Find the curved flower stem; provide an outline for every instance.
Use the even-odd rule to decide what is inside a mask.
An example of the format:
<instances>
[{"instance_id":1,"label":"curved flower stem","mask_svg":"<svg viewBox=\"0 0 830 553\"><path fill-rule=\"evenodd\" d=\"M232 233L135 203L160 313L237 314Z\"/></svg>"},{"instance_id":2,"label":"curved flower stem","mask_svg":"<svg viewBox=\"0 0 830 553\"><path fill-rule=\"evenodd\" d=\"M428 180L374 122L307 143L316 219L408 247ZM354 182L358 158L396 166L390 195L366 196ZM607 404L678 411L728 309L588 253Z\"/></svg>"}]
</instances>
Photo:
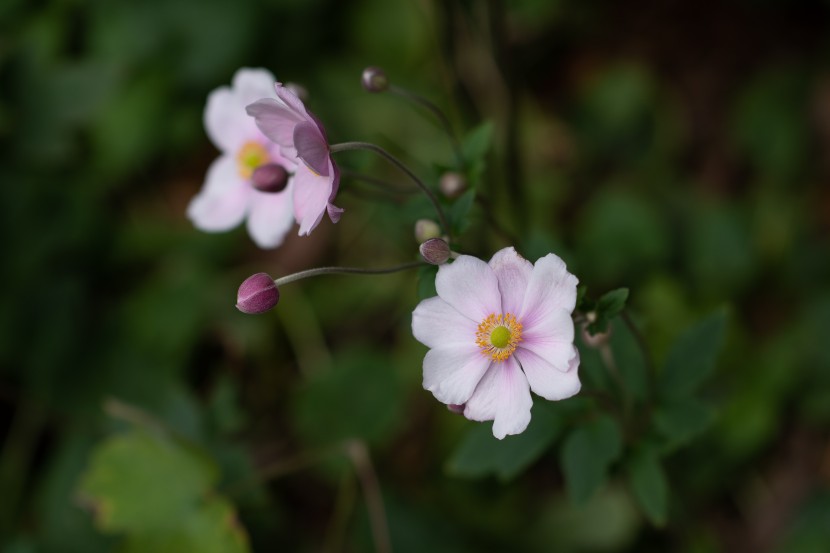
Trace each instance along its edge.
<instances>
[{"instance_id":1,"label":"curved flower stem","mask_svg":"<svg viewBox=\"0 0 830 553\"><path fill-rule=\"evenodd\" d=\"M392 549L387 520L380 487L377 476L372 464L368 449L362 440L352 440L344 444L345 451L353 464L364 495L370 522L376 553L391 553Z\"/></svg>"},{"instance_id":2,"label":"curved flower stem","mask_svg":"<svg viewBox=\"0 0 830 553\"><path fill-rule=\"evenodd\" d=\"M420 261L416 261L379 269L373 269L350 267L322 267L310 269L284 276L274 280L277 287L299 280L311 277L327 274L357 274L374 275L395 273L428 264L426 262Z\"/></svg>"},{"instance_id":3,"label":"curved flower stem","mask_svg":"<svg viewBox=\"0 0 830 553\"><path fill-rule=\"evenodd\" d=\"M368 183L375 186L379 189L381 189L388 193L405 195L408 194L413 194L417 192L409 188L403 188L388 181L366 174L341 168L341 177L352 179Z\"/></svg>"},{"instance_id":4,"label":"curved flower stem","mask_svg":"<svg viewBox=\"0 0 830 553\"><path fill-rule=\"evenodd\" d=\"M361 142L347 142L336 144L330 146L330 152L333 153L352 150L370 150L383 157L403 172L421 189L431 202L439 218L445 233L450 235L450 228L446 218L437 198L429 188L404 164L394 156L381 147L371 143Z\"/></svg>"},{"instance_id":5,"label":"curved flower stem","mask_svg":"<svg viewBox=\"0 0 830 553\"><path fill-rule=\"evenodd\" d=\"M445 132L448 136L459 166L463 166L464 160L460 144L454 133L449 119L443 111L435 104L426 98L418 94L396 85L390 83L388 91L426 109L434 115Z\"/></svg>"}]
</instances>

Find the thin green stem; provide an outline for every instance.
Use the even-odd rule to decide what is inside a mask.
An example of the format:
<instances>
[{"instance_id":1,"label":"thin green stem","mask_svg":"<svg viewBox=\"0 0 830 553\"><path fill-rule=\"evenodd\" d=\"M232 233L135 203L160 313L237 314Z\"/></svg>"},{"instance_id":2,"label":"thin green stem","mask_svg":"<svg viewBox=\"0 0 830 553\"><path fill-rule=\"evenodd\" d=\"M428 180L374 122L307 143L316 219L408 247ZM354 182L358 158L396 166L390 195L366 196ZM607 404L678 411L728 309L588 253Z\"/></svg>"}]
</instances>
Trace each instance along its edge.
<instances>
[{"instance_id":1,"label":"thin green stem","mask_svg":"<svg viewBox=\"0 0 830 553\"><path fill-rule=\"evenodd\" d=\"M299 280L311 277L328 274L356 274L373 275L388 274L398 272L425 265L427 264L422 261L416 261L393 266L385 268L373 269L350 267L321 267L302 271L281 277L274 280L277 287Z\"/></svg>"},{"instance_id":2,"label":"thin green stem","mask_svg":"<svg viewBox=\"0 0 830 553\"><path fill-rule=\"evenodd\" d=\"M361 142L346 142L329 146L331 153L335 153L352 150L369 150L383 157L404 173L421 189L431 202L439 218L445 233L450 235L450 229L448 222L436 196L433 193L407 166L390 153L381 147L371 143Z\"/></svg>"},{"instance_id":3,"label":"thin green stem","mask_svg":"<svg viewBox=\"0 0 830 553\"><path fill-rule=\"evenodd\" d=\"M424 108L433 114L447 135L449 139L459 166L463 166L464 160L460 144L452 128L451 122L444 112L435 104L426 98L418 94L394 84L390 84L388 91Z\"/></svg>"}]
</instances>

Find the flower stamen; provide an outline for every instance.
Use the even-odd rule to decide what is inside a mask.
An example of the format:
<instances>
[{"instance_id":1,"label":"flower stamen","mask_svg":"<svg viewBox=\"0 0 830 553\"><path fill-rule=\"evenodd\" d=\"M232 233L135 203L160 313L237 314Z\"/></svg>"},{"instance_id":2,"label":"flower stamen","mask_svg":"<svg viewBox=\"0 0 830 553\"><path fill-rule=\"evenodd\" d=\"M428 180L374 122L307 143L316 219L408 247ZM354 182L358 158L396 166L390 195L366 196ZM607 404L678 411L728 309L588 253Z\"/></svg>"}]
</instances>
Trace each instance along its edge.
<instances>
[{"instance_id":1,"label":"flower stamen","mask_svg":"<svg viewBox=\"0 0 830 553\"><path fill-rule=\"evenodd\" d=\"M489 356L493 360L497 362L505 361L515 350L518 344L522 339L522 325L511 313L497 314L493 313L487 316L478 326L476 334L476 343L480 348L483 354Z\"/></svg>"},{"instance_id":2,"label":"flower stamen","mask_svg":"<svg viewBox=\"0 0 830 553\"><path fill-rule=\"evenodd\" d=\"M250 179L257 168L270 162L270 157L266 148L260 143L256 141L246 141L239 150L236 157L238 173L244 179Z\"/></svg>"}]
</instances>

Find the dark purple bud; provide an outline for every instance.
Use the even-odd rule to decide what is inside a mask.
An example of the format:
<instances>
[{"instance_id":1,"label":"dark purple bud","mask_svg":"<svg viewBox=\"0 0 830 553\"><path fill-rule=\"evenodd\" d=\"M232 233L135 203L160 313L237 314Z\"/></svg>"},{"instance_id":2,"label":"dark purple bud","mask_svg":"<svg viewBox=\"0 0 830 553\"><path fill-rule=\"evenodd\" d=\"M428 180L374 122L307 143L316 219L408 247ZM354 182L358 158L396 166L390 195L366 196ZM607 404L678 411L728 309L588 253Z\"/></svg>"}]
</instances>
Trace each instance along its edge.
<instances>
[{"instance_id":1,"label":"dark purple bud","mask_svg":"<svg viewBox=\"0 0 830 553\"><path fill-rule=\"evenodd\" d=\"M361 82L363 87L367 92L377 93L386 91L389 86L389 81L384 71L377 67L369 67L363 70Z\"/></svg>"},{"instance_id":2,"label":"dark purple bud","mask_svg":"<svg viewBox=\"0 0 830 553\"><path fill-rule=\"evenodd\" d=\"M451 412L456 414L463 415L465 407L465 405L463 404L447 404L447 409Z\"/></svg>"},{"instance_id":3,"label":"dark purple bud","mask_svg":"<svg viewBox=\"0 0 830 553\"><path fill-rule=\"evenodd\" d=\"M270 193L277 193L284 190L288 181L288 174L285 168L280 165L273 163L258 166L254 171L251 178L253 187L261 192Z\"/></svg>"},{"instance_id":4,"label":"dark purple bud","mask_svg":"<svg viewBox=\"0 0 830 553\"><path fill-rule=\"evenodd\" d=\"M443 239L437 238L433 238L426 241L420 245L419 250L424 260L433 265L440 265L446 263L450 256L451 252L449 245Z\"/></svg>"},{"instance_id":5,"label":"dark purple bud","mask_svg":"<svg viewBox=\"0 0 830 553\"><path fill-rule=\"evenodd\" d=\"M467 188L467 183L464 176L455 172L447 172L440 177L439 187L445 197L452 199L456 198L462 194Z\"/></svg>"},{"instance_id":6,"label":"dark purple bud","mask_svg":"<svg viewBox=\"0 0 830 553\"><path fill-rule=\"evenodd\" d=\"M257 273L247 278L239 287L236 307L245 314L258 314L266 312L270 310L276 306L279 300L279 291L272 277L266 273Z\"/></svg>"}]
</instances>

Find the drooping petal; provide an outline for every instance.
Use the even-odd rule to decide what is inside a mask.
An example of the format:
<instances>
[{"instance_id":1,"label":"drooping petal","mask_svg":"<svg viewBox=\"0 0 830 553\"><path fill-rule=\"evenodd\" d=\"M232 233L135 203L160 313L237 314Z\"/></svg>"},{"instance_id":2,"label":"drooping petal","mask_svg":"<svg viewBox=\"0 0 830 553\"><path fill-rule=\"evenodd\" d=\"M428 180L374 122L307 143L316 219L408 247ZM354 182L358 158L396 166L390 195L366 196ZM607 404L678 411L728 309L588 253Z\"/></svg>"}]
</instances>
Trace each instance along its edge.
<instances>
[{"instance_id":1,"label":"drooping petal","mask_svg":"<svg viewBox=\"0 0 830 553\"><path fill-rule=\"evenodd\" d=\"M522 349L516 351L514 355L520 364L534 393L548 400L554 401L568 398L579 392L581 385L578 375L579 356L576 348L570 345L569 359L565 372L555 367L531 351Z\"/></svg>"},{"instance_id":2,"label":"drooping petal","mask_svg":"<svg viewBox=\"0 0 830 553\"><path fill-rule=\"evenodd\" d=\"M488 263L497 276L499 290L501 295L503 312L518 315L521 309L524 297L534 265L519 255L512 246L497 252Z\"/></svg>"},{"instance_id":3,"label":"drooping petal","mask_svg":"<svg viewBox=\"0 0 830 553\"><path fill-rule=\"evenodd\" d=\"M277 96L282 103L304 120L310 120L309 114L302 100L290 89L286 87L278 81L274 86Z\"/></svg>"},{"instance_id":4,"label":"drooping petal","mask_svg":"<svg viewBox=\"0 0 830 553\"><path fill-rule=\"evenodd\" d=\"M470 398L466 403L464 414L468 419L480 421L494 420L493 433L496 438L503 439L506 435L519 434L525 430L531 418L530 412L532 405L528 381L513 356L502 362L492 363Z\"/></svg>"},{"instance_id":5,"label":"drooping petal","mask_svg":"<svg viewBox=\"0 0 830 553\"><path fill-rule=\"evenodd\" d=\"M238 172L235 160L229 156L221 156L213 162L208 170L205 183L202 190L191 201L187 210L188 217L199 230L216 232L228 230L240 224L245 216L251 191L250 187L246 181L242 179Z\"/></svg>"},{"instance_id":6,"label":"drooping petal","mask_svg":"<svg viewBox=\"0 0 830 553\"><path fill-rule=\"evenodd\" d=\"M293 225L294 221L293 210L292 185L291 181L284 191L277 193L265 193L255 190L251 192L249 213L247 221L247 229L255 243L261 248L265 249L274 248L282 244L286 235Z\"/></svg>"},{"instance_id":7,"label":"drooping petal","mask_svg":"<svg viewBox=\"0 0 830 553\"><path fill-rule=\"evenodd\" d=\"M216 147L224 153L228 154L235 150L245 139L248 134L248 119L241 110L235 94L229 87L220 87L209 94L203 117L203 121L207 135Z\"/></svg>"},{"instance_id":8,"label":"drooping petal","mask_svg":"<svg viewBox=\"0 0 830 553\"><path fill-rule=\"evenodd\" d=\"M331 194L332 178L323 176L317 175L303 164L298 164L294 179L293 201L295 218L300 224L299 235L307 235L318 225L328 208L328 200Z\"/></svg>"},{"instance_id":9,"label":"drooping petal","mask_svg":"<svg viewBox=\"0 0 830 553\"><path fill-rule=\"evenodd\" d=\"M333 179L331 185L331 192L329 198L329 202L327 206L327 211L330 219L334 224L338 223L342 215L345 210L337 206L332 203L339 189L340 177L340 169L330 156L329 158L329 173L333 175Z\"/></svg>"},{"instance_id":10,"label":"drooping petal","mask_svg":"<svg viewBox=\"0 0 830 553\"><path fill-rule=\"evenodd\" d=\"M546 312L542 315L525 323L523 328L522 337L519 348L531 351L561 371L567 371L574 338L574 324L569 312L562 309L555 309Z\"/></svg>"},{"instance_id":11,"label":"drooping petal","mask_svg":"<svg viewBox=\"0 0 830 553\"><path fill-rule=\"evenodd\" d=\"M426 354L423 364L423 387L430 392L440 401L446 404L463 404L470 398L491 362L490 358L484 355L475 344L452 344L430 349Z\"/></svg>"},{"instance_id":12,"label":"drooping petal","mask_svg":"<svg viewBox=\"0 0 830 553\"><path fill-rule=\"evenodd\" d=\"M477 323L464 316L440 297L433 297L421 301L413 312L412 321L412 329L414 337L419 341L430 348L434 348L458 344L475 344Z\"/></svg>"},{"instance_id":13,"label":"drooping petal","mask_svg":"<svg viewBox=\"0 0 830 553\"><path fill-rule=\"evenodd\" d=\"M453 263L440 266L435 282L437 293L444 300L465 316L475 321L482 322L488 315L501 313L501 302L496 275L492 268L485 262L474 257L463 255L456 259Z\"/></svg>"},{"instance_id":14,"label":"drooping petal","mask_svg":"<svg viewBox=\"0 0 830 553\"><path fill-rule=\"evenodd\" d=\"M534 266L529 280L520 315L520 319L525 326L532 326L535 321L542 318L549 312L562 309L570 313L575 308L577 278L567 271L565 264L559 257L551 253L537 261Z\"/></svg>"},{"instance_id":15,"label":"drooping petal","mask_svg":"<svg viewBox=\"0 0 830 553\"><path fill-rule=\"evenodd\" d=\"M322 176L329 176L329 154L328 145L315 124L311 122L306 121L297 124L294 128L293 135L294 146L297 152L297 157L302 161L314 172Z\"/></svg>"},{"instance_id":16,"label":"drooping petal","mask_svg":"<svg viewBox=\"0 0 830 553\"><path fill-rule=\"evenodd\" d=\"M265 136L280 146L282 155L291 158L295 158L297 153L293 143L293 137L294 127L299 123L304 121L303 117L287 107L277 99L269 98L262 98L246 106L246 113L255 119L256 125Z\"/></svg>"}]
</instances>

